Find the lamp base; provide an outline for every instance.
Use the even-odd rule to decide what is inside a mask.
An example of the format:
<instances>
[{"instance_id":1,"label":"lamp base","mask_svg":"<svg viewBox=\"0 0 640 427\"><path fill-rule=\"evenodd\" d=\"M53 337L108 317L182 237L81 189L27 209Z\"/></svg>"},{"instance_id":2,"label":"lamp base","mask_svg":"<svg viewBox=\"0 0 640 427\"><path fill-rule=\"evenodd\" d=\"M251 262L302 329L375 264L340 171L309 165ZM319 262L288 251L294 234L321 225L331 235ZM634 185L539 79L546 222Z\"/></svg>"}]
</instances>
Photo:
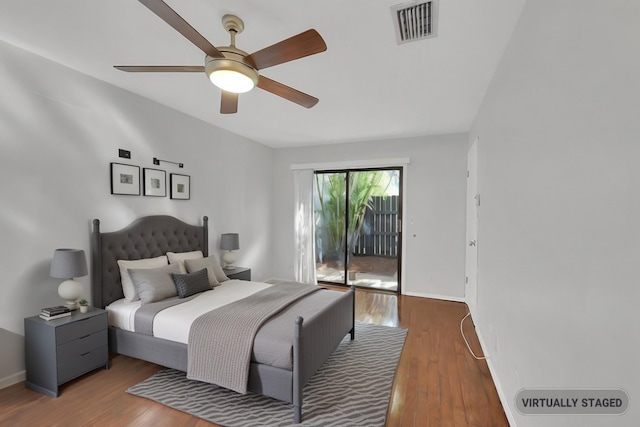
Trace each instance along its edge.
<instances>
[{"instance_id":1,"label":"lamp base","mask_svg":"<svg viewBox=\"0 0 640 427\"><path fill-rule=\"evenodd\" d=\"M224 268L227 269L234 269L237 268L233 265L236 260L236 255L233 251L228 251L223 254L222 259L224 262Z\"/></svg>"},{"instance_id":2,"label":"lamp base","mask_svg":"<svg viewBox=\"0 0 640 427\"><path fill-rule=\"evenodd\" d=\"M76 301L66 301L65 304L66 307L70 309L69 310L73 311L78 309L79 307Z\"/></svg>"},{"instance_id":3,"label":"lamp base","mask_svg":"<svg viewBox=\"0 0 640 427\"><path fill-rule=\"evenodd\" d=\"M70 279L64 281L59 285L58 289L58 293L61 298L66 301L65 305L71 310L75 310L78 308L77 301L83 294L83 289L82 284L75 280Z\"/></svg>"}]
</instances>

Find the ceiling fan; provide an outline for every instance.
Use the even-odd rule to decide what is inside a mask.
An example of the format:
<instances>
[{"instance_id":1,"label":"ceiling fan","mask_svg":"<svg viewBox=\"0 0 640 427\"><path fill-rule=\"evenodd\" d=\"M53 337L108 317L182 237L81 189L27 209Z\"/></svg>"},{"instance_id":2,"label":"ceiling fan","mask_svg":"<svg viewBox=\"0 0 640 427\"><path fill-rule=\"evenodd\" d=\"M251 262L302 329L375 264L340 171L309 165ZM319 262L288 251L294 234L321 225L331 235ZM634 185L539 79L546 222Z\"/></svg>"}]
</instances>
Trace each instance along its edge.
<instances>
[{"instance_id":1,"label":"ceiling fan","mask_svg":"<svg viewBox=\"0 0 640 427\"><path fill-rule=\"evenodd\" d=\"M263 76L260 71L266 68L325 51L327 47L319 33L314 28L250 54L235 47L235 36L243 31L245 25L241 19L233 15L225 15L222 19L222 25L230 33L230 45L216 48L209 42L162 0L138 0L145 6L199 48L205 53L205 62L203 66L113 66L119 70L129 72L204 72L215 85L222 89L220 113L224 114L237 113L238 93L248 92L256 86L264 90L305 107L310 108L317 104L319 99Z\"/></svg>"}]
</instances>

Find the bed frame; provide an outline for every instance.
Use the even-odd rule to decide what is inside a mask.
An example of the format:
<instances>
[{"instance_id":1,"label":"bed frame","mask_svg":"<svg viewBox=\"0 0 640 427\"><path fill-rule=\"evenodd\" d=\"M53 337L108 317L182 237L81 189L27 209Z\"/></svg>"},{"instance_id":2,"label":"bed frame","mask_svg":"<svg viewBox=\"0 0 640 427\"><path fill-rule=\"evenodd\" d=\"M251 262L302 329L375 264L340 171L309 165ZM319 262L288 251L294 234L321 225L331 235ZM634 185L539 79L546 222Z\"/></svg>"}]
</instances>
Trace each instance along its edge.
<instances>
[{"instance_id":1,"label":"bed frame","mask_svg":"<svg viewBox=\"0 0 640 427\"><path fill-rule=\"evenodd\" d=\"M100 220L94 218L91 236L91 275L92 301L94 306L104 308L112 302L124 297L117 260L132 260L155 257L171 252L184 252L200 250L208 257L208 218L204 216L201 226L187 224L171 216L148 216L140 218L121 230L107 233L100 232ZM292 326L293 340L293 371L251 362L248 390L293 404L295 424L302 421L303 386L334 351L348 332L354 340L355 326L355 291L353 287L310 319L297 318ZM181 371L187 371L187 345L109 327L109 348L111 352L144 360Z\"/></svg>"}]
</instances>

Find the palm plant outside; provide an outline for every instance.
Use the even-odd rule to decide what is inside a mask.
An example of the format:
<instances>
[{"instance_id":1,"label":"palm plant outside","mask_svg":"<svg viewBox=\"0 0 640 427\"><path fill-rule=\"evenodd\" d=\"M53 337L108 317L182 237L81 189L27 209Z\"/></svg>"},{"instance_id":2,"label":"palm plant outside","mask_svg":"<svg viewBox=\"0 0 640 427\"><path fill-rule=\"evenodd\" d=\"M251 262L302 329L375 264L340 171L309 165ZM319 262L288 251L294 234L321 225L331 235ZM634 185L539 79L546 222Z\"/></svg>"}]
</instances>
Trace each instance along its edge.
<instances>
[{"instance_id":1,"label":"palm plant outside","mask_svg":"<svg viewBox=\"0 0 640 427\"><path fill-rule=\"evenodd\" d=\"M318 202L316 206L316 235L317 257L322 261L339 260L344 261L344 246L346 242L350 253L362 226L363 221L366 210L370 205L372 196L384 196L390 181L385 171L358 171L360 172L315 174ZM346 197L347 179L349 186L349 198ZM345 219L348 223L345 228Z\"/></svg>"}]
</instances>

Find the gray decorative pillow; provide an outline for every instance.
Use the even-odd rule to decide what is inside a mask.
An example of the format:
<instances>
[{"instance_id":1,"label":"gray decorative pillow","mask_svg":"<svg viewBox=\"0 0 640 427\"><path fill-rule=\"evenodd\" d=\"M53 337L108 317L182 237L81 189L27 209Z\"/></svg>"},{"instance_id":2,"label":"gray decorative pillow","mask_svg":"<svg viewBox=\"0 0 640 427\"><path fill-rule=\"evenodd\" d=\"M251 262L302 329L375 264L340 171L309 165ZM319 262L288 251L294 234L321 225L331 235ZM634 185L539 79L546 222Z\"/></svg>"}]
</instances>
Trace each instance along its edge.
<instances>
[{"instance_id":1,"label":"gray decorative pillow","mask_svg":"<svg viewBox=\"0 0 640 427\"><path fill-rule=\"evenodd\" d=\"M127 270L132 280L135 289L141 300L143 305L176 296L177 292L171 274L174 273L179 273L180 269L178 264L174 264L158 268L130 269Z\"/></svg>"},{"instance_id":2,"label":"gray decorative pillow","mask_svg":"<svg viewBox=\"0 0 640 427\"><path fill-rule=\"evenodd\" d=\"M192 295L213 289L212 288L209 283L206 268L192 273L182 274L171 273L179 298L185 298Z\"/></svg>"},{"instance_id":3,"label":"gray decorative pillow","mask_svg":"<svg viewBox=\"0 0 640 427\"><path fill-rule=\"evenodd\" d=\"M215 256L212 255L205 258L195 259L186 259L184 262L186 267L189 272L193 272L205 268L207 269L210 283L212 287L218 286L221 282L229 280Z\"/></svg>"}]
</instances>

